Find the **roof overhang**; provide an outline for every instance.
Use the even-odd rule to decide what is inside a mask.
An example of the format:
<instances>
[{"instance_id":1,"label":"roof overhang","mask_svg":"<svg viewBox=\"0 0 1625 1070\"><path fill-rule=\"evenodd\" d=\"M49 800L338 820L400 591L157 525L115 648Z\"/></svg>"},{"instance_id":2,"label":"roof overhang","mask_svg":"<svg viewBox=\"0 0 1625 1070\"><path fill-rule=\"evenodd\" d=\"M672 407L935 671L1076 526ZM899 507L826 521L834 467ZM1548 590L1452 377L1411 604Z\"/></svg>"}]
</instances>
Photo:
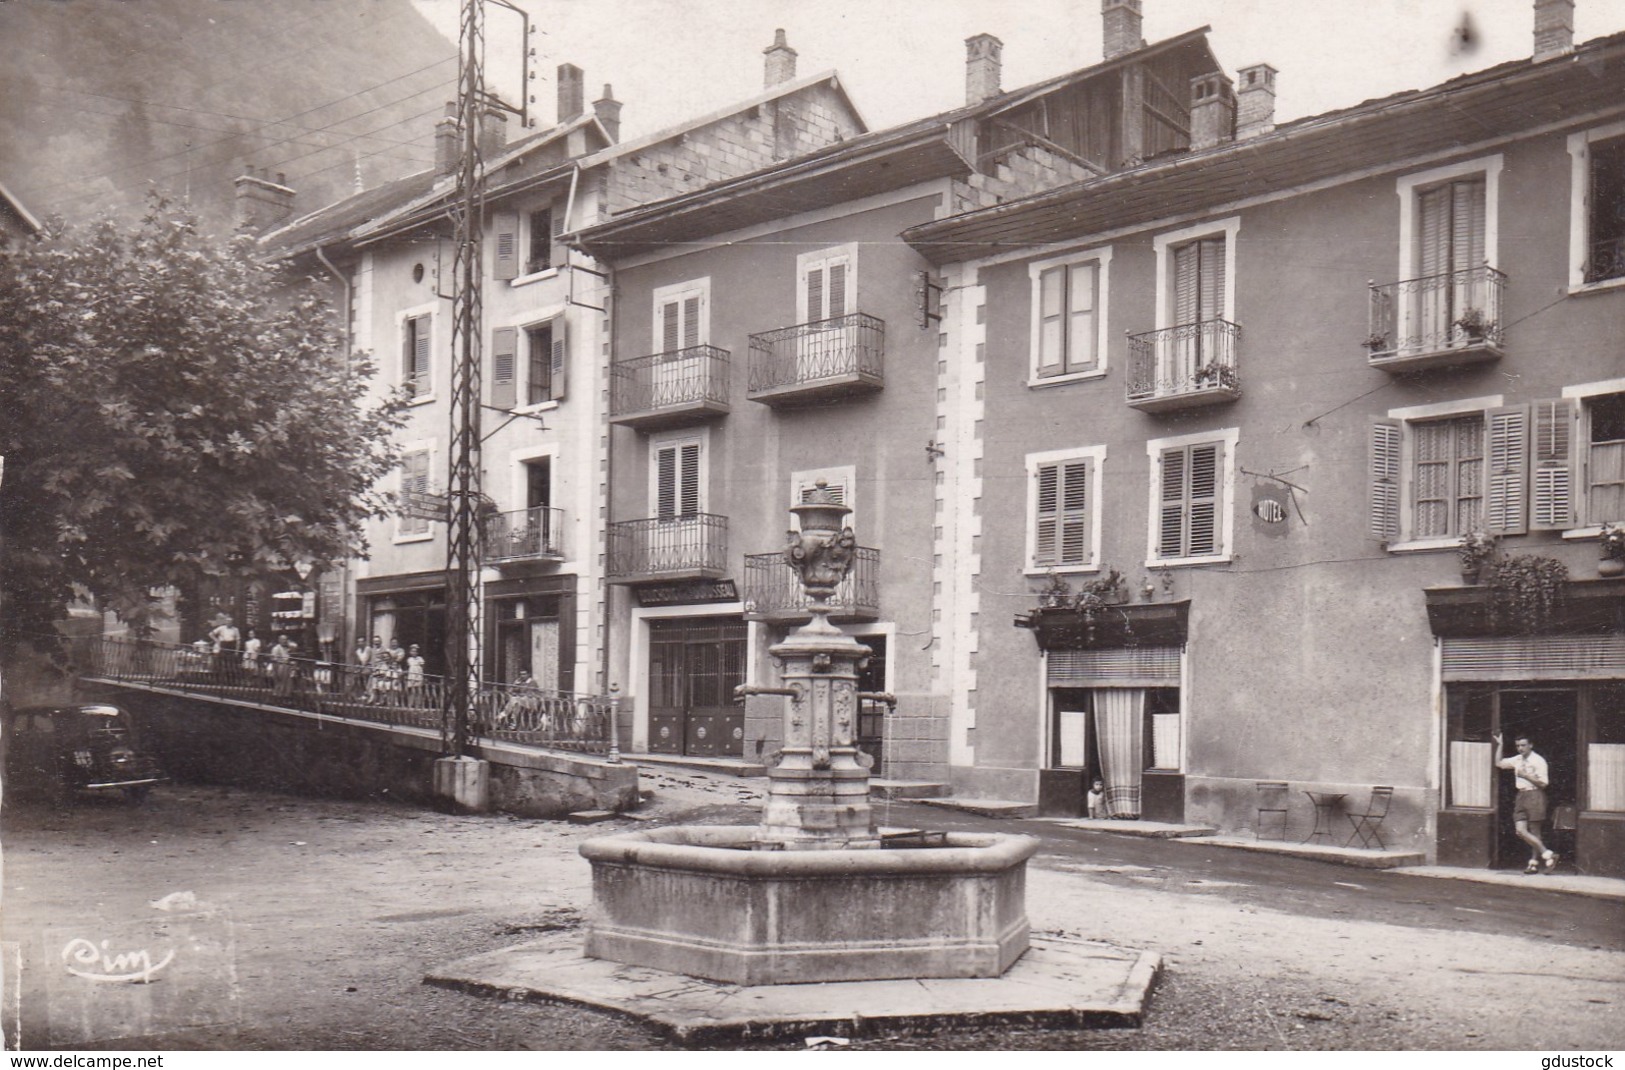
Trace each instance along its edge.
<instances>
[{"instance_id":1,"label":"roof overhang","mask_svg":"<svg viewBox=\"0 0 1625 1070\"><path fill-rule=\"evenodd\" d=\"M1058 190L910 228L902 237L934 263L961 261L1153 223L1175 214L1187 215L1355 174L1402 167L1418 157L1505 139L1530 130L1580 123L1584 117L1625 109L1625 34L1584 46L1569 57L1536 64L1525 61L1465 77L1428 90L1410 92L1291 124L1268 134L1067 186Z\"/></svg>"}]
</instances>

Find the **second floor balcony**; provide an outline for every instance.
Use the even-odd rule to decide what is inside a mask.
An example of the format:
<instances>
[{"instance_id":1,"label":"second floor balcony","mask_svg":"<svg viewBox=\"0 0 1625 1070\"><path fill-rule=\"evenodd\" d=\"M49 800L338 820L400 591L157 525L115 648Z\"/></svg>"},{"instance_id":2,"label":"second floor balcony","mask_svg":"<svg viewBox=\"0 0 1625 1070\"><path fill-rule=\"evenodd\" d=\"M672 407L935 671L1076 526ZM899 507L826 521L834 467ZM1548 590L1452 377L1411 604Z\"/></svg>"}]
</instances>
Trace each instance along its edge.
<instances>
[{"instance_id":1,"label":"second floor balcony","mask_svg":"<svg viewBox=\"0 0 1625 1070\"><path fill-rule=\"evenodd\" d=\"M1504 351L1503 296L1507 276L1495 269L1485 266L1369 287L1369 332L1365 343L1371 365L1399 372L1421 371L1433 368L1498 360Z\"/></svg>"},{"instance_id":2,"label":"second floor balcony","mask_svg":"<svg viewBox=\"0 0 1625 1070\"><path fill-rule=\"evenodd\" d=\"M751 335L748 375L748 398L771 406L797 405L878 391L883 388L884 320L859 312L829 319L796 325Z\"/></svg>"},{"instance_id":3,"label":"second floor balcony","mask_svg":"<svg viewBox=\"0 0 1625 1070\"><path fill-rule=\"evenodd\" d=\"M1127 404L1148 413L1180 410L1231 401L1239 397L1238 346L1241 328L1236 324L1217 318L1129 336L1129 364L1127 376Z\"/></svg>"},{"instance_id":4,"label":"second floor balcony","mask_svg":"<svg viewBox=\"0 0 1625 1070\"><path fill-rule=\"evenodd\" d=\"M730 357L729 351L705 344L613 362L610 368L610 422L643 430L684 426L723 415L729 411Z\"/></svg>"},{"instance_id":5,"label":"second floor balcony","mask_svg":"<svg viewBox=\"0 0 1625 1070\"><path fill-rule=\"evenodd\" d=\"M724 578L727 574L727 517L714 514L695 513L665 518L649 518L609 523L607 530L607 573L609 582L630 585L674 581Z\"/></svg>"},{"instance_id":6,"label":"second floor balcony","mask_svg":"<svg viewBox=\"0 0 1625 1070\"><path fill-rule=\"evenodd\" d=\"M747 619L786 624L804 622L811 618L809 599L795 570L785 561L782 552L747 555L744 559L743 592L744 614ZM833 608L830 619L838 622L879 620L879 577L880 551L874 548L858 547L852 568L828 602Z\"/></svg>"},{"instance_id":7,"label":"second floor balcony","mask_svg":"<svg viewBox=\"0 0 1625 1070\"><path fill-rule=\"evenodd\" d=\"M484 527L483 552L485 561L498 565L523 561L563 560L564 554L562 541L563 529L563 509L548 507L535 507L492 514L486 519Z\"/></svg>"}]
</instances>

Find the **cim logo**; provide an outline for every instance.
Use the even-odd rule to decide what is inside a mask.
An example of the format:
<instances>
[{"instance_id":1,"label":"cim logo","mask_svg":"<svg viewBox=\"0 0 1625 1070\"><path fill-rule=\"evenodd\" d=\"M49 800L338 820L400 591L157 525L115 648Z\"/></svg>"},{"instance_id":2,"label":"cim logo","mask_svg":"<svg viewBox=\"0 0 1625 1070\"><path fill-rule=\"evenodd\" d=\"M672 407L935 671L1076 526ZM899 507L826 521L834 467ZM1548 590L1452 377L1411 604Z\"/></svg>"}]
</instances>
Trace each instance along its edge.
<instances>
[{"instance_id":1,"label":"cim logo","mask_svg":"<svg viewBox=\"0 0 1625 1070\"><path fill-rule=\"evenodd\" d=\"M148 949L118 952L109 951L109 940L102 940L99 946L89 939L75 938L64 944L61 955L69 974L92 982L144 984L151 983L156 974L172 962L176 951L172 947L155 964Z\"/></svg>"}]
</instances>

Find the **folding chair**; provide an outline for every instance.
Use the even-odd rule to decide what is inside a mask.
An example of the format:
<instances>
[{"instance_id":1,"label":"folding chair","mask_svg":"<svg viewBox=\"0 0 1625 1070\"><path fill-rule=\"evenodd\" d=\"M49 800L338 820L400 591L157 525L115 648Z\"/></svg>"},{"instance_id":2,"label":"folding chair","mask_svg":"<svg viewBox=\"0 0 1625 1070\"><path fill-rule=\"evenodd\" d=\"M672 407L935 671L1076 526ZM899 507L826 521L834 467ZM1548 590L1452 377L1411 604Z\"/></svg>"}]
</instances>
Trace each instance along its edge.
<instances>
[{"instance_id":1,"label":"folding chair","mask_svg":"<svg viewBox=\"0 0 1625 1070\"><path fill-rule=\"evenodd\" d=\"M1362 847L1370 848L1374 841L1378 849L1387 849L1380 835L1380 826L1388 813L1394 788L1390 786L1374 786L1366 810L1362 813L1351 813L1347 815L1353 827L1353 831L1345 846L1352 846L1357 838Z\"/></svg>"},{"instance_id":2,"label":"folding chair","mask_svg":"<svg viewBox=\"0 0 1625 1070\"><path fill-rule=\"evenodd\" d=\"M1262 840L1267 838L1263 833L1266 820L1276 821L1278 825L1274 839L1285 841L1288 821L1289 787L1288 782L1260 781L1256 783L1257 795L1257 817L1255 823L1255 840Z\"/></svg>"}]
</instances>

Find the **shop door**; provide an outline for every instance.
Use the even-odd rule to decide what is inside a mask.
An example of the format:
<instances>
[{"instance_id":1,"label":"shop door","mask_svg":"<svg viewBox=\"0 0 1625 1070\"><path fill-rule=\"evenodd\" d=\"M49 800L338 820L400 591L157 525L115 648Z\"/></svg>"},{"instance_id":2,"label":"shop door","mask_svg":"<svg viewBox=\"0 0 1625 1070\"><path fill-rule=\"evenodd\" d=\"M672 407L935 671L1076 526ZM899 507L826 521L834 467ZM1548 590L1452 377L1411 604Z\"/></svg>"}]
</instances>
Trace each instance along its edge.
<instances>
[{"instance_id":1,"label":"shop door","mask_svg":"<svg viewBox=\"0 0 1625 1070\"><path fill-rule=\"evenodd\" d=\"M1528 734L1535 750L1548 762L1549 784L1547 791L1549 812L1540 834L1547 845L1567 855L1563 845L1553 846L1551 810L1558 806L1577 804L1577 731L1578 691L1570 689L1502 689L1499 694L1499 724L1504 737L1503 757L1516 753L1512 743L1519 734ZM1496 867L1521 868L1529 858L1529 847L1515 836L1512 814L1516 793L1512 772L1497 769Z\"/></svg>"},{"instance_id":2,"label":"shop door","mask_svg":"<svg viewBox=\"0 0 1625 1070\"><path fill-rule=\"evenodd\" d=\"M653 622L650 626L650 748L652 752L714 757L743 755L744 704L733 691L744 679L747 627L743 620L715 619Z\"/></svg>"}]
</instances>

